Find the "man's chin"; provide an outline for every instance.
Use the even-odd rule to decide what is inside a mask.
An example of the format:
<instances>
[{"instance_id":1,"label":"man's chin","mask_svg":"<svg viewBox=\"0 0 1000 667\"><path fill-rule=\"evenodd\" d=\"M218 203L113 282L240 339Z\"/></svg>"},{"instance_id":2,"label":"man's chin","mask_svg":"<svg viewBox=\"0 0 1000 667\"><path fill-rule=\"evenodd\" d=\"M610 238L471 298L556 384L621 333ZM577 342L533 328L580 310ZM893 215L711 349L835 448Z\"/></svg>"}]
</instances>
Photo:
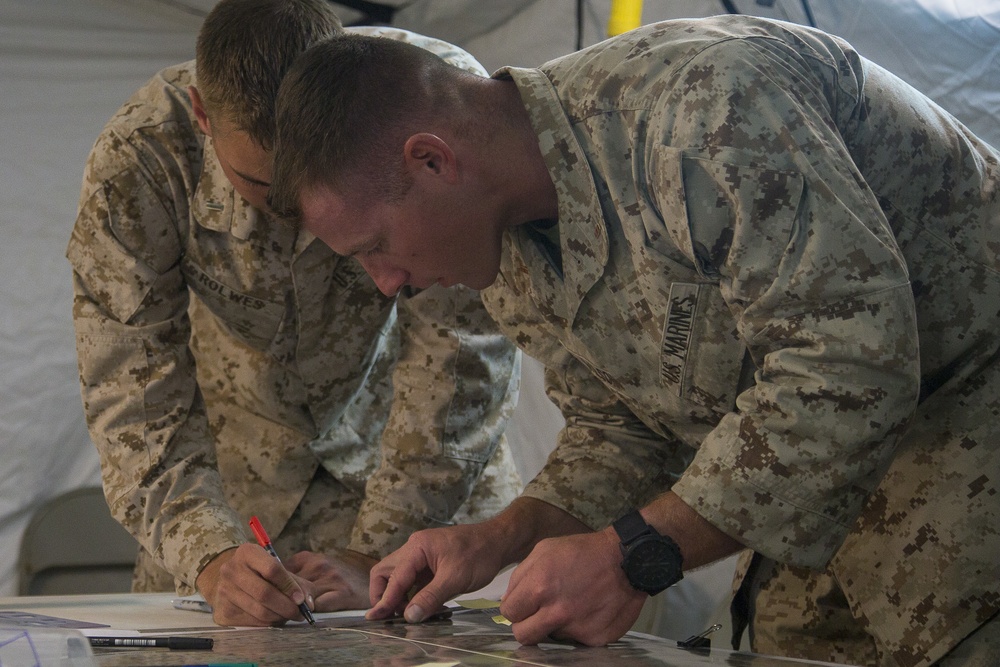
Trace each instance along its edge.
<instances>
[{"instance_id":1,"label":"man's chin","mask_svg":"<svg viewBox=\"0 0 1000 667\"><path fill-rule=\"evenodd\" d=\"M478 277L474 279L462 282L469 288L479 291L486 289L495 283L499 274L499 269L497 271L487 276Z\"/></svg>"}]
</instances>

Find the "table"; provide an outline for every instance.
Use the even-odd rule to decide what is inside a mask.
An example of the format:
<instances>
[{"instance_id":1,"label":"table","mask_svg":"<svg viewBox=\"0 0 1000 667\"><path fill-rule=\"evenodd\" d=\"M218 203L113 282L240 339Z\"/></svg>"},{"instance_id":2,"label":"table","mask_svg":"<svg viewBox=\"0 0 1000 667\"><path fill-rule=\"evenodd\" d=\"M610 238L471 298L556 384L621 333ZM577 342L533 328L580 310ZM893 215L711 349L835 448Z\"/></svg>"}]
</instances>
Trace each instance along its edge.
<instances>
[{"instance_id":1,"label":"table","mask_svg":"<svg viewBox=\"0 0 1000 667\"><path fill-rule=\"evenodd\" d=\"M213 651L180 651L165 649L94 649L94 664L102 667L183 665L232 662L255 663L260 667L328 665L355 665L375 667L558 667L568 665L587 667L682 667L712 665L739 667L787 667L828 664L763 656L720 649L682 649L673 641L632 632L607 647L591 648L575 644L551 642L529 647L518 644L509 627L495 623L491 612L457 608L448 619L411 625L399 620L368 622L359 613L317 614L317 624L293 623L280 628L219 628L206 613L173 609L170 594L116 594L108 595L52 596L0 598L0 621L23 613L73 620L78 624L103 624L103 628L83 628L85 634L129 633L139 636L190 634L214 638Z\"/></svg>"}]
</instances>

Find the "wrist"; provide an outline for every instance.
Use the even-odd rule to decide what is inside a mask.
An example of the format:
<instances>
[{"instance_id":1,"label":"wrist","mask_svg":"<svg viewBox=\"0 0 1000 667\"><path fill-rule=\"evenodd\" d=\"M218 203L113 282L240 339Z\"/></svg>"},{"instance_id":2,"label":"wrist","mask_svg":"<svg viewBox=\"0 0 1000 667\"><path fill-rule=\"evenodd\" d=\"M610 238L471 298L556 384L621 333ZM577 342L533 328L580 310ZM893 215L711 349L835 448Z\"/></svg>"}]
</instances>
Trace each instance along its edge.
<instances>
[{"instance_id":1,"label":"wrist","mask_svg":"<svg viewBox=\"0 0 1000 667\"><path fill-rule=\"evenodd\" d=\"M197 589L210 605L213 601L221 576L221 569L223 565L231 559L235 551L235 546L218 554L209 561L202 569L196 578L195 585Z\"/></svg>"},{"instance_id":2,"label":"wrist","mask_svg":"<svg viewBox=\"0 0 1000 667\"><path fill-rule=\"evenodd\" d=\"M622 556L620 565L630 585L635 589L653 596L683 579L683 559L680 547L670 536L661 534L649 524L638 510L632 510L619 518L612 524L612 528L619 538L619 548Z\"/></svg>"},{"instance_id":3,"label":"wrist","mask_svg":"<svg viewBox=\"0 0 1000 667\"><path fill-rule=\"evenodd\" d=\"M361 552L350 549L342 549L337 556L343 561L355 567L369 571L378 563L380 559Z\"/></svg>"},{"instance_id":4,"label":"wrist","mask_svg":"<svg viewBox=\"0 0 1000 667\"><path fill-rule=\"evenodd\" d=\"M534 531L531 527L532 522L531 517L518 506L516 499L506 510L480 524L486 542L490 544L493 551L499 558L500 567L521 561L531 550L532 546L536 541L533 535Z\"/></svg>"},{"instance_id":5,"label":"wrist","mask_svg":"<svg viewBox=\"0 0 1000 667\"><path fill-rule=\"evenodd\" d=\"M542 500L523 496L514 500L508 508L482 525L489 527L490 540L501 555L504 565L523 560L542 539L586 532L592 532L590 528L565 511Z\"/></svg>"}]
</instances>

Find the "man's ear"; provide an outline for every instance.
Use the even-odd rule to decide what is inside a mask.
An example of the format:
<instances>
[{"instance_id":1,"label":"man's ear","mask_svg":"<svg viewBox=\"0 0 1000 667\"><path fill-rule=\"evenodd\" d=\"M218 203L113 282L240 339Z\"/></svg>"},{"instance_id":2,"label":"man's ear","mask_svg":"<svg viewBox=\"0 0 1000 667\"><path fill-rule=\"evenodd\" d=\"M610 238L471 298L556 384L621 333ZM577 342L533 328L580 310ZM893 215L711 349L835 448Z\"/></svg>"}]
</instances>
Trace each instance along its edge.
<instances>
[{"instance_id":1,"label":"man's ear","mask_svg":"<svg viewBox=\"0 0 1000 667\"><path fill-rule=\"evenodd\" d=\"M458 165L455 153L449 144L436 135L429 133L418 133L409 137L404 144L404 162L407 170L414 176L421 174L437 177L443 177L448 184L455 183L458 177Z\"/></svg>"},{"instance_id":2,"label":"man's ear","mask_svg":"<svg viewBox=\"0 0 1000 667\"><path fill-rule=\"evenodd\" d=\"M198 125L204 134L210 137L212 136L211 125L202 100L200 94L195 86L189 86L188 91L192 106Z\"/></svg>"}]
</instances>

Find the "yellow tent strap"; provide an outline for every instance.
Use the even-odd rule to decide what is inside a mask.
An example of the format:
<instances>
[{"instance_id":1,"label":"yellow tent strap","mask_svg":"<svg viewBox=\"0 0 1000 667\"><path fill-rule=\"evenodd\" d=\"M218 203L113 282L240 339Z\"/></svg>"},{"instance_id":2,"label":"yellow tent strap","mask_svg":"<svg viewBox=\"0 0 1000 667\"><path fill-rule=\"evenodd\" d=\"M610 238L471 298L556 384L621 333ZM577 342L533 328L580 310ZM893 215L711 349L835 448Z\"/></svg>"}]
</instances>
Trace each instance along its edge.
<instances>
[{"instance_id":1,"label":"yellow tent strap","mask_svg":"<svg viewBox=\"0 0 1000 667\"><path fill-rule=\"evenodd\" d=\"M611 5L607 31L609 37L621 34L630 30L637 28L641 25L642 0L612 0Z\"/></svg>"}]
</instances>

